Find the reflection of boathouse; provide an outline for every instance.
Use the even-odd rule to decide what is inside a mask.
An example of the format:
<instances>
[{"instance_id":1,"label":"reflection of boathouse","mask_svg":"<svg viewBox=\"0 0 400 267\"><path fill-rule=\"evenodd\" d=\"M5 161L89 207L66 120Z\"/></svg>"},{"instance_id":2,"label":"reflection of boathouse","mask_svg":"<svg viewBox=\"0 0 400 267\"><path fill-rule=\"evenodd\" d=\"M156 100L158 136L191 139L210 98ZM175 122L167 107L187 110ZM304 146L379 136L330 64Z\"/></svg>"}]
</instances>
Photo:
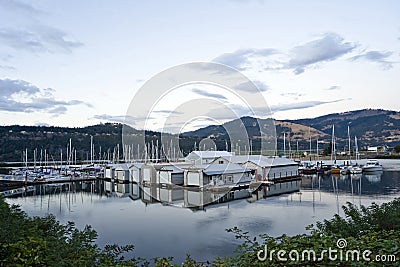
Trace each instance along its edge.
<instances>
[{"instance_id":1,"label":"reflection of boathouse","mask_svg":"<svg viewBox=\"0 0 400 267\"><path fill-rule=\"evenodd\" d=\"M301 181L301 179L297 179L295 180L283 181L258 187L252 194L251 198L248 198L250 202L269 197L278 195L291 193L300 191Z\"/></svg>"}]
</instances>

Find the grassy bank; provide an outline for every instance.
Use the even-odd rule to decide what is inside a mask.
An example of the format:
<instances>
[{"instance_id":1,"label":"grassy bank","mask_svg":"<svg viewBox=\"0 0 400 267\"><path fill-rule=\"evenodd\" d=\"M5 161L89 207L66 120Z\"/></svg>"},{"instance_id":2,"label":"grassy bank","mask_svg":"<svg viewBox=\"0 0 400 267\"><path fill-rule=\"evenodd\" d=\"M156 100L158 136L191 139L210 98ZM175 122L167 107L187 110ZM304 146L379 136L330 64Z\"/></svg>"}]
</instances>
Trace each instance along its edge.
<instances>
[{"instance_id":1,"label":"grassy bank","mask_svg":"<svg viewBox=\"0 0 400 267\"><path fill-rule=\"evenodd\" d=\"M400 199L395 200L381 205L374 204L368 207L359 208L349 203L344 208L345 218L337 215L332 218L308 227L309 233L301 235L291 236L284 235L278 238L262 235L255 237L251 236L246 232L237 228L226 230L243 242L238 246L235 256L214 259L205 266L346 266L400 266ZM134 248L130 245L126 246L110 245L101 250L95 243L97 233L89 225L79 231L71 221L64 225L59 223L54 216L41 217L29 217L16 206L10 206L0 197L0 266L173 266L173 258L157 258L149 260L138 258L125 258L124 255L131 255ZM187 267L204 266L204 263L198 263L188 255L186 261L181 265ZM332 257L320 252L330 249L337 251ZM376 256L385 256L385 261L378 261ZM367 259L363 253L367 251ZM315 258L311 251L316 252ZM357 259L356 251L360 252ZM331 258L336 255L336 259Z\"/></svg>"}]
</instances>

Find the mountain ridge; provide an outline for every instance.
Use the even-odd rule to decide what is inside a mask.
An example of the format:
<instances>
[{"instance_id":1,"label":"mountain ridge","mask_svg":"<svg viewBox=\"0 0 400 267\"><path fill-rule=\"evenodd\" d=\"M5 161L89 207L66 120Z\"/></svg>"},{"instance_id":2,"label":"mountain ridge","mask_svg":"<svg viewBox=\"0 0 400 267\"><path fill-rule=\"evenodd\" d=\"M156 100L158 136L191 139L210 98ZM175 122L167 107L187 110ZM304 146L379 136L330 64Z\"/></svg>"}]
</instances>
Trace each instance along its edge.
<instances>
[{"instance_id":1,"label":"mountain ridge","mask_svg":"<svg viewBox=\"0 0 400 267\"><path fill-rule=\"evenodd\" d=\"M245 129L249 139L253 140L254 151L260 144L261 135L260 130L270 130L272 135L276 129L277 145L278 150L283 148L283 133L285 133L286 141L302 150L309 150L311 136L312 146L315 150L317 138L320 144L320 149L326 148L331 140L332 125L335 124L335 133L338 149L345 149L347 142L347 126L350 126L350 135L354 146L354 136L357 136L359 147L385 145L393 147L400 144L400 112L380 109L365 109L361 110L330 114L313 118L294 120L257 119L252 117L245 117L227 122L221 125L212 125L189 132L179 134L179 140L180 148L185 155L189 152L205 138L213 139L218 149L223 150L230 145L230 136L226 130L240 137L241 131ZM0 161L23 161L22 156L26 148L31 158L33 149L46 150L57 160L61 151L65 151L71 137L72 143L77 152L77 157L81 159L87 159L90 149L90 139L93 135L97 155L101 153L113 152L118 145L122 149L122 139L123 125L119 123L103 123L101 124L78 128L50 126L0 126ZM152 131L144 131L147 142L161 142L161 133ZM133 134L143 134L142 130L131 129ZM268 127L273 123L274 127Z\"/></svg>"},{"instance_id":2,"label":"mountain ridge","mask_svg":"<svg viewBox=\"0 0 400 267\"><path fill-rule=\"evenodd\" d=\"M400 112L391 110L377 109L363 109L359 110L329 114L313 118L300 119L296 120L274 120L278 140L283 138L284 131L288 140L297 141L309 140L311 134L311 139L329 142L331 138L332 129L332 125L335 125L335 135L339 142L347 140L347 127L350 126L350 133L352 137L357 136L358 140L365 145L380 145L387 144L391 145L400 143ZM206 137L213 133L216 129L220 131L223 125L214 125L181 134L184 136L191 136ZM244 125L250 120L262 123L263 119L257 119L250 117L243 117L236 120L242 120Z\"/></svg>"}]
</instances>

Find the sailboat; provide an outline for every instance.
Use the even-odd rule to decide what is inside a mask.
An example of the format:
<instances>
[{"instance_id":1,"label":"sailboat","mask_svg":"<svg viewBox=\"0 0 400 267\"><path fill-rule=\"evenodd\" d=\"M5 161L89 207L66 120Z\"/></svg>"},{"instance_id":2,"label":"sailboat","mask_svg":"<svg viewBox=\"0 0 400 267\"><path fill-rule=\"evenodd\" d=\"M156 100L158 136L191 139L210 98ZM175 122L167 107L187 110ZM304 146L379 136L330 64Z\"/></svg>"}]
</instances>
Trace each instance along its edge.
<instances>
[{"instance_id":1,"label":"sailboat","mask_svg":"<svg viewBox=\"0 0 400 267\"><path fill-rule=\"evenodd\" d=\"M332 125L332 146L331 159L332 161L334 156L334 165L332 165L331 172L331 174L340 174L341 170L340 168L336 163L336 149L335 138L334 125Z\"/></svg>"},{"instance_id":2,"label":"sailboat","mask_svg":"<svg viewBox=\"0 0 400 267\"><path fill-rule=\"evenodd\" d=\"M347 129L348 135L348 146L349 160L347 165L341 167L341 173L345 175L350 174L350 169L352 168L351 161L351 144L350 133L350 129L349 124Z\"/></svg>"},{"instance_id":3,"label":"sailboat","mask_svg":"<svg viewBox=\"0 0 400 267\"><path fill-rule=\"evenodd\" d=\"M355 157L356 164L351 168L350 169L350 173L353 174L358 174L362 173L362 169L358 164L357 162L359 158L358 146L357 142L357 138L355 135L355 150L356 148Z\"/></svg>"}]
</instances>

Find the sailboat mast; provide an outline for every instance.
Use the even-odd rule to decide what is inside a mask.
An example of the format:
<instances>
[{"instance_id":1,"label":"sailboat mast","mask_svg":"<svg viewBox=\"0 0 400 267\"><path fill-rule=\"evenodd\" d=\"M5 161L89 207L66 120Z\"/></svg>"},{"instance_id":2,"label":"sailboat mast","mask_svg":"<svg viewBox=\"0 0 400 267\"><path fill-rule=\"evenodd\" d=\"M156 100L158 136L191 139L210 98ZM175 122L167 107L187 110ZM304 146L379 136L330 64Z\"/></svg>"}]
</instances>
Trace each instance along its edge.
<instances>
[{"instance_id":1,"label":"sailboat mast","mask_svg":"<svg viewBox=\"0 0 400 267\"><path fill-rule=\"evenodd\" d=\"M72 141L70 137L69 142L69 153L68 162L71 164L73 160L72 149Z\"/></svg>"},{"instance_id":2,"label":"sailboat mast","mask_svg":"<svg viewBox=\"0 0 400 267\"><path fill-rule=\"evenodd\" d=\"M348 142L349 156L349 161L351 161L351 146L350 133L350 129L348 124Z\"/></svg>"},{"instance_id":3,"label":"sailboat mast","mask_svg":"<svg viewBox=\"0 0 400 267\"><path fill-rule=\"evenodd\" d=\"M335 153L335 159L336 161L335 145L335 140L334 129L334 125L332 125L332 136L331 147L332 145L331 150L331 161L333 161L333 156Z\"/></svg>"},{"instance_id":4,"label":"sailboat mast","mask_svg":"<svg viewBox=\"0 0 400 267\"><path fill-rule=\"evenodd\" d=\"M359 156L358 147L357 138L355 135L355 146L356 150L355 154L357 155L355 155L356 163L358 159L359 161Z\"/></svg>"},{"instance_id":5,"label":"sailboat mast","mask_svg":"<svg viewBox=\"0 0 400 267\"><path fill-rule=\"evenodd\" d=\"M283 143L283 147L284 157L286 154L286 134L284 131Z\"/></svg>"},{"instance_id":6,"label":"sailboat mast","mask_svg":"<svg viewBox=\"0 0 400 267\"><path fill-rule=\"evenodd\" d=\"M28 171L28 152L26 151L28 151L26 147L25 154L25 162L26 168Z\"/></svg>"},{"instance_id":7,"label":"sailboat mast","mask_svg":"<svg viewBox=\"0 0 400 267\"><path fill-rule=\"evenodd\" d=\"M91 134L90 152L91 160L91 164L93 164L93 137Z\"/></svg>"},{"instance_id":8,"label":"sailboat mast","mask_svg":"<svg viewBox=\"0 0 400 267\"><path fill-rule=\"evenodd\" d=\"M312 143L311 132L311 128L309 125L309 135L310 141L309 139L310 147L310 151L309 152L311 157L312 149Z\"/></svg>"}]
</instances>

